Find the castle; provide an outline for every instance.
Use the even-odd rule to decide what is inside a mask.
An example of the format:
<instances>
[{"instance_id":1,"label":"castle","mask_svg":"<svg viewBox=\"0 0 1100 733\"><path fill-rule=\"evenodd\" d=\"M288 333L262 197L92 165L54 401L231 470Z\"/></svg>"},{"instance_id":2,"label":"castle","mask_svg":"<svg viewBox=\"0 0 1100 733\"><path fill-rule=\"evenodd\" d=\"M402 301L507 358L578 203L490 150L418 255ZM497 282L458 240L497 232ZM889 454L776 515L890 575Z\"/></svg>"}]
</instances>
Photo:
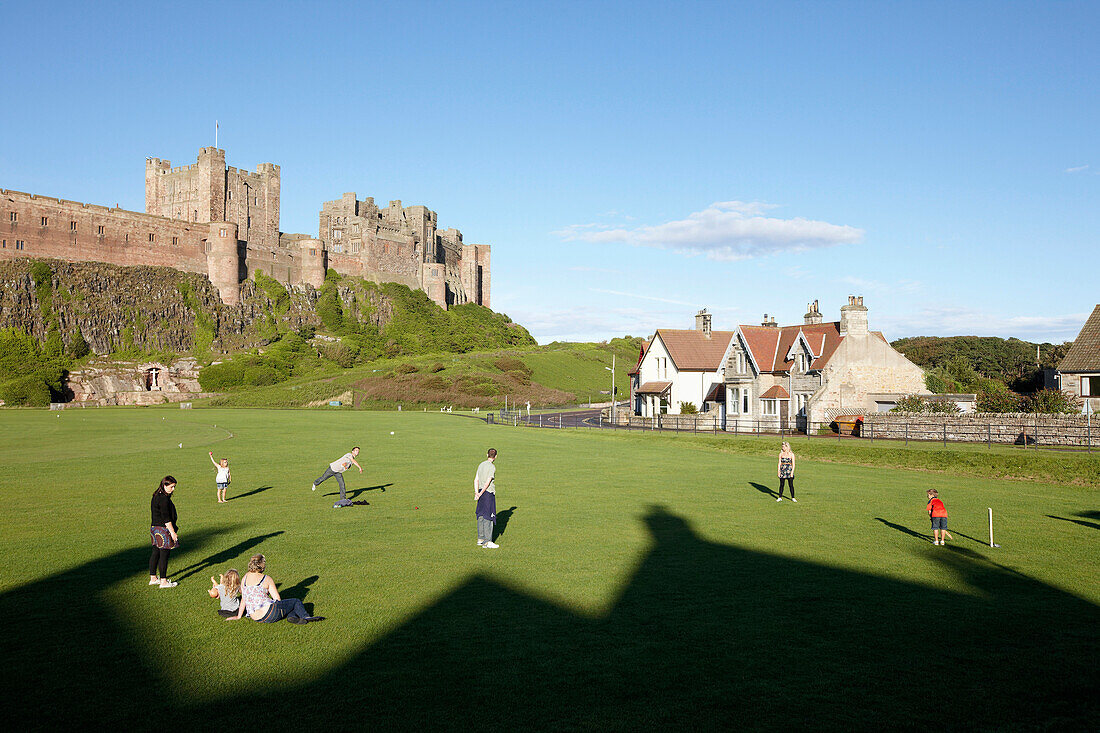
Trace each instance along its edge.
<instances>
[{"instance_id":1,"label":"castle","mask_svg":"<svg viewBox=\"0 0 1100 733\"><path fill-rule=\"evenodd\" d=\"M490 306L490 246L464 243L457 229L437 230L437 214L423 206L402 207L398 200L381 209L369 198L360 202L352 192L322 205L317 237L280 232L280 167L264 162L253 172L226 166L224 149L203 147L195 164L173 168L169 160L146 159L145 212L141 213L0 189L0 259L28 257L168 267L207 275L227 305L236 305L240 298L240 283L260 272L288 285L322 286L327 268L379 282L397 282L422 290L441 307L466 303Z\"/></svg>"}]
</instances>

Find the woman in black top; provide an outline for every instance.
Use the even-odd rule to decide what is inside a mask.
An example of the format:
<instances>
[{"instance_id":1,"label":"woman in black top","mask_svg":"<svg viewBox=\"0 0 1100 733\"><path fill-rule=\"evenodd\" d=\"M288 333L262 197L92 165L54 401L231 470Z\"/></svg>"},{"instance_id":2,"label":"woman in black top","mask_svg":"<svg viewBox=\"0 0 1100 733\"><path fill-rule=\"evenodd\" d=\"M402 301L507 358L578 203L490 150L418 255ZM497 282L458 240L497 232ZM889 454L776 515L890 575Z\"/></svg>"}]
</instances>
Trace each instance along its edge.
<instances>
[{"instance_id":1,"label":"woman in black top","mask_svg":"<svg viewBox=\"0 0 1100 733\"><path fill-rule=\"evenodd\" d=\"M161 588L172 588L178 584L167 579L167 564L170 551L178 546L177 513L171 497L176 485L176 479L169 475L162 479L158 488L153 494L151 502L151 525L150 530L152 545L152 552L149 563L150 585L157 585Z\"/></svg>"}]
</instances>

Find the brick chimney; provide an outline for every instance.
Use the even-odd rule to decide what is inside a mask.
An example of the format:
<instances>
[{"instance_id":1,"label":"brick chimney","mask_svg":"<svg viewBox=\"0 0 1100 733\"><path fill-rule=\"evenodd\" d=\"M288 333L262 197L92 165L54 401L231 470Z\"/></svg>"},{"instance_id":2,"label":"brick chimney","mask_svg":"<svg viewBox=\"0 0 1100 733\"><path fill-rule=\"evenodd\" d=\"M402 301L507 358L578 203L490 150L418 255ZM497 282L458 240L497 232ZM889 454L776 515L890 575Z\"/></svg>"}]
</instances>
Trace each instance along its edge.
<instances>
[{"instance_id":1,"label":"brick chimney","mask_svg":"<svg viewBox=\"0 0 1100 733\"><path fill-rule=\"evenodd\" d=\"M850 335L860 336L868 334L868 310L863 304L863 296L849 296L849 303L841 308L840 333L842 337Z\"/></svg>"},{"instance_id":2,"label":"brick chimney","mask_svg":"<svg viewBox=\"0 0 1100 733\"><path fill-rule=\"evenodd\" d=\"M765 313L761 325L762 327L777 328L777 321L776 323L774 316L769 318L769 315Z\"/></svg>"},{"instance_id":3,"label":"brick chimney","mask_svg":"<svg viewBox=\"0 0 1100 733\"><path fill-rule=\"evenodd\" d=\"M807 312L804 316L804 325L817 325L822 323L822 316L819 309L818 300L815 299L810 305L809 303Z\"/></svg>"},{"instance_id":4,"label":"brick chimney","mask_svg":"<svg viewBox=\"0 0 1100 733\"><path fill-rule=\"evenodd\" d=\"M708 313L706 308L702 308L695 316L695 329L703 334L707 339L711 338L712 330L712 315Z\"/></svg>"}]
</instances>

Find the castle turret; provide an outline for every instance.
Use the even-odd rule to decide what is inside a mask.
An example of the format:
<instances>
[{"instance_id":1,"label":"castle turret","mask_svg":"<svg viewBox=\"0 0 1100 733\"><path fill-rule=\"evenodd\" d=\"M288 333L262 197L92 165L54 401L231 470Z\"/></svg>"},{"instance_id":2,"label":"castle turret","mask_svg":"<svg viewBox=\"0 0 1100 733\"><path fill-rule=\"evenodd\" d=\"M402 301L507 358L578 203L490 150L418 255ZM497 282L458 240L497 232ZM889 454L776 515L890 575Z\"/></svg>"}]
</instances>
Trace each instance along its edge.
<instances>
[{"instance_id":1,"label":"castle turret","mask_svg":"<svg viewBox=\"0 0 1100 733\"><path fill-rule=\"evenodd\" d=\"M210 222L207 243L207 256L208 276L211 282L218 290L222 301L227 305L235 305L239 303L240 295L239 279L238 224L224 222Z\"/></svg>"},{"instance_id":2,"label":"castle turret","mask_svg":"<svg viewBox=\"0 0 1100 733\"><path fill-rule=\"evenodd\" d=\"M318 289L323 286L326 273L322 240L310 238L300 240L301 282Z\"/></svg>"},{"instance_id":3,"label":"castle turret","mask_svg":"<svg viewBox=\"0 0 1100 733\"><path fill-rule=\"evenodd\" d=\"M840 329L840 336L847 336L852 335L859 336L868 334L868 310L863 304L863 296L849 296L849 303L841 308Z\"/></svg>"}]
</instances>

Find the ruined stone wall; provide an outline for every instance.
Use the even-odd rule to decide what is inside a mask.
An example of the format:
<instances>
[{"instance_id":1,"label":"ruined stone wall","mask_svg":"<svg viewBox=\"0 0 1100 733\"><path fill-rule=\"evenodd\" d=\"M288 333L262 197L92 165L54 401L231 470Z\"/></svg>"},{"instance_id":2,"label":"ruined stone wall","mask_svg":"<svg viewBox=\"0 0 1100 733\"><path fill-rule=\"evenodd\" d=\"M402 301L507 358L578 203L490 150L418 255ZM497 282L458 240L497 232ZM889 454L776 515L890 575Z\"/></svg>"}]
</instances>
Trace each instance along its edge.
<instances>
[{"instance_id":1,"label":"ruined stone wall","mask_svg":"<svg viewBox=\"0 0 1100 733\"><path fill-rule=\"evenodd\" d=\"M163 266L196 273L207 273L206 242L208 227L141 213L0 189L0 260L25 257L62 259L68 261L94 261L126 266Z\"/></svg>"}]
</instances>

